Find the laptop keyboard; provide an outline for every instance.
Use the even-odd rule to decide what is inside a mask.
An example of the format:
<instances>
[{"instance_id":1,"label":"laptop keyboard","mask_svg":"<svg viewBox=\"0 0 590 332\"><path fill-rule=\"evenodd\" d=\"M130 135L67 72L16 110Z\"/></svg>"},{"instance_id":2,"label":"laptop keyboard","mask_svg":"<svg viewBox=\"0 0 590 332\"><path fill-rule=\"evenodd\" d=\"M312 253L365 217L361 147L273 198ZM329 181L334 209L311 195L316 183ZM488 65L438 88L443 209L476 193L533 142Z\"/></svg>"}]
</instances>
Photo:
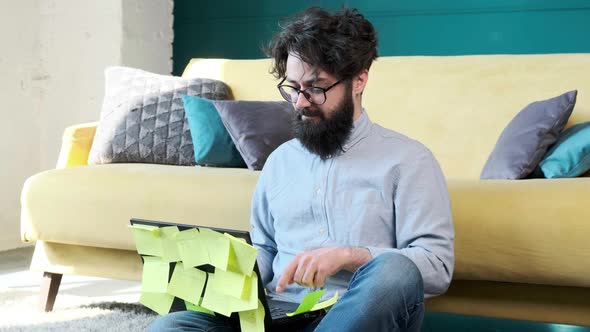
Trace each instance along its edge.
<instances>
[{"instance_id":1,"label":"laptop keyboard","mask_svg":"<svg viewBox=\"0 0 590 332\"><path fill-rule=\"evenodd\" d=\"M281 317L285 316L288 312L285 308L277 307L271 307L269 309L272 317Z\"/></svg>"}]
</instances>

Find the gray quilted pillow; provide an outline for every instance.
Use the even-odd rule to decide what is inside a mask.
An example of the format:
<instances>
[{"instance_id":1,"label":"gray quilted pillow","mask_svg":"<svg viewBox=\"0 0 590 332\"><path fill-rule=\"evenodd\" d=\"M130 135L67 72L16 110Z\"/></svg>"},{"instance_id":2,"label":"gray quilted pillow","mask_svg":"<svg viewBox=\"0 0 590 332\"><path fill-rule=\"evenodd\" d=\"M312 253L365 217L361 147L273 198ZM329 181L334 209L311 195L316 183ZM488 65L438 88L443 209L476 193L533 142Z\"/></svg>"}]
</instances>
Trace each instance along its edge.
<instances>
[{"instance_id":1,"label":"gray quilted pillow","mask_svg":"<svg viewBox=\"0 0 590 332\"><path fill-rule=\"evenodd\" d=\"M125 163L150 163L180 165L195 165L193 144L181 97L182 94L218 100L228 99L230 95L229 89L223 82L209 79L191 78L193 79L153 74L142 70L125 67L110 67L105 70L105 96L101 112L100 120L88 160L88 164Z\"/></svg>"}]
</instances>

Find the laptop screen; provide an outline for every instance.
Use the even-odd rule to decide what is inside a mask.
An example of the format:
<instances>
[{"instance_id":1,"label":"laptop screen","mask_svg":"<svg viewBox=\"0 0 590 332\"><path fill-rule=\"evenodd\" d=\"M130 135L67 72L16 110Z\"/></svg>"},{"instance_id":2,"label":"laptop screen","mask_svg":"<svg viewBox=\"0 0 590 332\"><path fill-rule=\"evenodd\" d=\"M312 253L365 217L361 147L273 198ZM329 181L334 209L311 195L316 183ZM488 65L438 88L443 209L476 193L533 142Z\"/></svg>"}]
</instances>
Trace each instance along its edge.
<instances>
[{"instance_id":1,"label":"laptop screen","mask_svg":"<svg viewBox=\"0 0 590 332\"><path fill-rule=\"evenodd\" d=\"M252 243L249 232L240 230L234 230L205 226L182 224L132 218L129 222L133 225L137 224L158 227L176 226L181 231L196 228L206 228L221 233L225 233L244 240L251 245ZM254 271L258 277L258 297L264 307L265 313L265 326L270 327L272 319L265 291L264 286L261 279L259 270L256 261L254 264ZM187 310L183 300L176 297L173 302L171 311ZM214 267L208 264L197 266L196 268L205 272L213 273ZM172 276L174 266L177 262L172 262L170 266L169 281ZM206 287L203 290L204 293Z\"/></svg>"}]
</instances>

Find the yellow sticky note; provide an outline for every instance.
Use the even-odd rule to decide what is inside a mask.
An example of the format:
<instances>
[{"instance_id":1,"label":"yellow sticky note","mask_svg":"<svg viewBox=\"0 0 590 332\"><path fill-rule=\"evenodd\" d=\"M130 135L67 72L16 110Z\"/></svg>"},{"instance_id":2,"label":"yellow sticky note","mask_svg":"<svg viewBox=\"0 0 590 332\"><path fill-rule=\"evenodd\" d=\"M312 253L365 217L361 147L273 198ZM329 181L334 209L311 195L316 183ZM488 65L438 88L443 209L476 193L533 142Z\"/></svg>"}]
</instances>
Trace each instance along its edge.
<instances>
[{"instance_id":1,"label":"yellow sticky note","mask_svg":"<svg viewBox=\"0 0 590 332\"><path fill-rule=\"evenodd\" d=\"M231 253L230 250L231 247L229 238L215 231L205 228L200 228L199 231L204 244L208 251L209 256L210 264L214 266L223 270L227 270L230 256Z\"/></svg>"},{"instance_id":2,"label":"yellow sticky note","mask_svg":"<svg viewBox=\"0 0 590 332\"><path fill-rule=\"evenodd\" d=\"M265 311L262 303L258 299L258 306L256 309L244 311L239 312L241 332L264 332L265 328L264 323Z\"/></svg>"},{"instance_id":3,"label":"yellow sticky note","mask_svg":"<svg viewBox=\"0 0 590 332\"><path fill-rule=\"evenodd\" d=\"M229 269L235 272L239 272L246 275L250 276L252 274L258 251L256 248L242 240L235 237L226 233L223 235L230 239L231 250L233 254L230 254Z\"/></svg>"},{"instance_id":4,"label":"yellow sticky note","mask_svg":"<svg viewBox=\"0 0 590 332\"><path fill-rule=\"evenodd\" d=\"M139 254L144 255L156 256L163 257L162 242L160 236L160 231L159 227L139 224L129 225L132 230L137 250Z\"/></svg>"},{"instance_id":5,"label":"yellow sticky note","mask_svg":"<svg viewBox=\"0 0 590 332\"><path fill-rule=\"evenodd\" d=\"M228 317L230 316L232 312L237 312L256 309L258 305L258 278L255 272L252 276L247 276L246 282L250 283L249 290L250 288L250 293L247 299L241 299L221 293L213 287L207 285L201 306L205 308Z\"/></svg>"},{"instance_id":6,"label":"yellow sticky note","mask_svg":"<svg viewBox=\"0 0 590 332\"><path fill-rule=\"evenodd\" d=\"M199 231L196 229L190 229L178 233L176 236L177 244L181 260L183 263L185 268L189 268L206 264L209 264L209 256L206 245L200 235Z\"/></svg>"},{"instance_id":7,"label":"yellow sticky note","mask_svg":"<svg viewBox=\"0 0 590 332\"><path fill-rule=\"evenodd\" d=\"M163 252L162 256L166 261L171 262L176 262L181 260L179 252L177 245L177 241L175 237L179 232L178 226L169 226L160 228L160 232L162 240L162 246Z\"/></svg>"},{"instance_id":8,"label":"yellow sticky note","mask_svg":"<svg viewBox=\"0 0 590 332\"><path fill-rule=\"evenodd\" d=\"M154 311L161 315L166 315L170 310L175 296L165 293L142 292L139 302Z\"/></svg>"},{"instance_id":9,"label":"yellow sticky note","mask_svg":"<svg viewBox=\"0 0 590 332\"><path fill-rule=\"evenodd\" d=\"M309 310L312 311L323 309L329 307L333 305L337 302L338 298L338 292L336 291L332 298L329 299L325 301L317 303Z\"/></svg>"},{"instance_id":10,"label":"yellow sticky note","mask_svg":"<svg viewBox=\"0 0 590 332\"><path fill-rule=\"evenodd\" d=\"M188 301L185 301L185 303L187 310L191 311L195 311L202 312L207 314L214 315L214 312L205 308L204 308L199 305L192 303Z\"/></svg>"},{"instance_id":11,"label":"yellow sticky note","mask_svg":"<svg viewBox=\"0 0 590 332\"><path fill-rule=\"evenodd\" d=\"M193 268L185 269L182 263L178 262L175 266L172 276L167 288L167 292L186 301L198 304L201 298L202 291L206 281L207 276L206 272Z\"/></svg>"},{"instance_id":12,"label":"yellow sticky note","mask_svg":"<svg viewBox=\"0 0 590 332\"><path fill-rule=\"evenodd\" d=\"M144 259L142 281L142 291L147 293L151 292L156 293L166 293L168 284L169 270L169 263L165 261L159 257L153 257L145 256Z\"/></svg>"},{"instance_id":13,"label":"yellow sticky note","mask_svg":"<svg viewBox=\"0 0 590 332\"><path fill-rule=\"evenodd\" d=\"M288 316L292 316L310 311L311 308L315 305L316 305L319 300L324 293L325 293L326 289L318 290L318 291L307 293L302 302L294 312L285 314Z\"/></svg>"},{"instance_id":14,"label":"yellow sticky note","mask_svg":"<svg viewBox=\"0 0 590 332\"><path fill-rule=\"evenodd\" d=\"M224 271L220 269L215 269L215 273L209 274L209 279L207 287L210 287L214 288L216 292L226 295L241 299L248 299L250 294L250 290L249 288L250 282L246 283L247 276L240 273L229 271Z\"/></svg>"}]
</instances>

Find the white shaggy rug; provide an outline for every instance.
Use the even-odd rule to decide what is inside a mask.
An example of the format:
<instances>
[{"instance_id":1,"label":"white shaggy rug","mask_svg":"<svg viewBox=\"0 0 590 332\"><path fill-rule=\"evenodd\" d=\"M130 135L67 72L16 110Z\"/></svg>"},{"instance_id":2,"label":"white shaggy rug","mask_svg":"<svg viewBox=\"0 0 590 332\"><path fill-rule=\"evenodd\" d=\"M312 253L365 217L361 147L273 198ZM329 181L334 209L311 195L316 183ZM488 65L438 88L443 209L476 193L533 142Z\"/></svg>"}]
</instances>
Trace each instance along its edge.
<instances>
[{"instance_id":1,"label":"white shaggy rug","mask_svg":"<svg viewBox=\"0 0 590 332\"><path fill-rule=\"evenodd\" d=\"M42 313L37 309L38 293L12 289L0 290L0 331L124 331L144 331L157 316L148 309L140 304L109 301L103 299L99 302L95 302L87 297L62 294L58 294L54 310L48 313Z\"/></svg>"}]
</instances>

